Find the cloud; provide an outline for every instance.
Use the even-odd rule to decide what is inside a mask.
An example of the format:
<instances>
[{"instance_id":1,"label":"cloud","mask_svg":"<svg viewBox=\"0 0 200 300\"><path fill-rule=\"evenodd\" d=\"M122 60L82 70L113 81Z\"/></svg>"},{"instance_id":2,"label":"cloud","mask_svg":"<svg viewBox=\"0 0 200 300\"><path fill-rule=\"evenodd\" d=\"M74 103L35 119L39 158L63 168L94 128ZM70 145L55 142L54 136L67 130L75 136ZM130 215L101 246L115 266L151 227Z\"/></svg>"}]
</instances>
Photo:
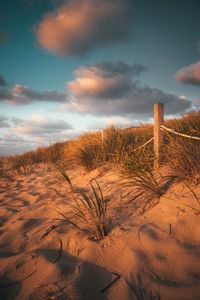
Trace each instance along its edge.
<instances>
[{"instance_id":1,"label":"cloud","mask_svg":"<svg viewBox=\"0 0 200 300\"><path fill-rule=\"evenodd\" d=\"M31 140L25 137L11 132L6 132L0 139L0 155L6 156L11 155L19 154L25 152L36 149L39 145L37 141L33 140Z\"/></svg>"},{"instance_id":2,"label":"cloud","mask_svg":"<svg viewBox=\"0 0 200 300\"><path fill-rule=\"evenodd\" d=\"M172 93L167 93L159 89L150 87L146 85L142 85L138 79L138 77L146 68L141 65L130 65L120 62L103 62L105 63L96 64L89 66L83 66L75 71L75 79L67 84L68 88L72 95L71 100L61 108L64 110L89 113L94 115L115 116L126 116L130 115L140 117L146 117L153 113L153 104L156 102L163 102L165 105L165 114L175 114L180 113L191 107L192 103L189 99L182 98Z\"/></svg>"},{"instance_id":3,"label":"cloud","mask_svg":"<svg viewBox=\"0 0 200 300\"><path fill-rule=\"evenodd\" d=\"M2 129L0 141L0 155L6 155L20 153L34 149L40 146L48 145L53 142L65 141L78 135L79 130L73 128L70 124L63 120L58 120L45 117L41 115L36 114L31 116L27 119L23 119L15 117L9 118L0 116L0 127L2 122L9 121L9 127L6 131Z\"/></svg>"},{"instance_id":4,"label":"cloud","mask_svg":"<svg viewBox=\"0 0 200 300\"><path fill-rule=\"evenodd\" d=\"M24 121L20 118L16 117L12 117L11 120L15 125L16 125L20 123Z\"/></svg>"},{"instance_id":5,"label":"cloud","mask_svg":"<svg viewBox=\"0 0 200 300\"><path fill-rule=\"evenodd\" d=\"M10 124L8 122L8 118L2 115L0 115L0 128L5 128L10 127Z\"/></svg>"},{"instance_id":6,"label":"cloud","mask_svg":"<svg viewBox=\"0 0 200 300\"><path fill-rule=\"evenodd\" d=\"M68 101L68 97L66 93L67 92L53 91L47 91L39 92L29 88L29 87L17 84L12 88L1 88L0 91L0 101L5 101L11 104L28 104L35 101L56 102L66 102Z\"/></svg>"},{"instance_id":7,"label":"cloud","mask_svg":"<svg viewBox=\"0 0 200 300\"><path fill-rule=\"evenodd\" d=\"M87 130L100 130L104 128L109 127L113 125L118 127L123 128L129 127L139 123L139 121L137 120L132 120L134 119L118 116L108 116L106 117L99 117L99 118L89 122L87 126Z\"/></svg>"},{"instance_id":8,"label":"cloud","mask_svg":"<svg viewBox=\"0 0 200 300\"><path fill-rule=\"evenodd\" d=\"M134 18L133 12L134 12L132 0L105 0L101 1L97 0L70 0L58 8L53 12L46 14L38 25L36 26L35 31L39 45L53 53L64 56L69 56L71 55L80 56L89 52L98 47L104 47L107 45L113 45L113 43L124 41L132 37L132 25Z\"/></svg>"},{"instance_id":9,"label":"cloud","mask_svg":"<svg viewBox=\"0 0 200 300\"><path fill-rule=\"evenodd\" d=\"M200 61L199 61L195 63L188 66L189 67L182 68L178 70L175 76L176 80L184 84L200 85Z\"/></svg>"},{"instance_id":10,"label":"cloud","mask_svg":"<svg viewBox=\"0 0 200 300\"><path fill-rule=\"evenodd\" d=\"M39 92L28 87L28 86L17 84L16 85L12 87L8 87L5 79L1 74L0 76L0 102L4 101L11 104L27 104L31 103L35 101L52 102L67 102L68 100L68 96L66 92L58 91L54 90L50 90Z\"/></svg>"},{"instance_id":11,"label":"cloud","mask_svg":"<svg viewBox=\"0 0 200 300\"><path fill-rule=\"evenodd\" d=\"M65 121L63 120L57 120L46 118L43 116L36 114L31 116L28 120L17 120L16 126L11 130L16 133L23 134L31 136L46 136L52 134L59 134L62 130L72 129L72 126Z\"/></svg>"},{"instance_id":12,"label":"cloud","mask_svg":"<svg viewBox=\"0 0 200 300\"><path fill-rule=\"evenodd\" d=\"M6 81L2 75L0 75L0 87L3 87L7 85Z\"/></svg>"},{"instance_id":13,"label":"cloud","mask_svg":"<svg viewBox=\"0 0 200 300\"><path fill-rule=\"evenodd\" d=\"M36 143L18 135L10 133L5 134L1 139L0 137L0 155L6 155L4 156L20 153L31 150L37 147L37 145Z\"/></svg>"},{"instance_id":14,"label":"cloud","mask_svg":"<svg viewBox=\"0 0 200 300\"><path fill-rule=\"evenodd\" d=\"M105 127L111 126L112 125L123 128L130 127L134 122L127 118L118 116L112 116L108 118L105 123Z\"/></svg>"},{"instance_id":15,"label":"cloud","mask_svg":"<svg viewBox=\"0 0 200 300\"><path fill-rule=\"evenodd\" d=\"M133 76L137 76L147 68L140 64L136 64L128 65L123 62L119 61L115 63L107 62L98 64L88 67L82 67L78 69L75 73L76 78L74 81L70 81L67 85L68 88L74 96L79 97L94 97L106 99L113 98L120 98L124 95L126 95L132 84L131 79Z\"/></svg>"}]
</instances>

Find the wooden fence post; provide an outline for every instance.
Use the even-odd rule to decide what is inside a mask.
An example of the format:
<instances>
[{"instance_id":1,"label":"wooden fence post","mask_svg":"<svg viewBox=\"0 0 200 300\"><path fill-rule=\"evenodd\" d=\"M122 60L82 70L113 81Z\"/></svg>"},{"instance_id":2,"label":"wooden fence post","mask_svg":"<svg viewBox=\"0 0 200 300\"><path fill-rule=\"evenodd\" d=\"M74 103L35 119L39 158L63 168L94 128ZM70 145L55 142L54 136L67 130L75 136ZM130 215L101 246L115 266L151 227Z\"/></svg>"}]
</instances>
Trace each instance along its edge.
<instances>
[{"instance_id":1,"label":"wooden fence post","mask_svg":"<svg viewBox=\"0 0 200 300\"><path fill-rule=\"evenodd\" d=\"M163 103L155 103L154 106L154 170L156 170L159 168L161 160L161 154L160 152L163 141L163 134L160 126L164 124L164 107Z\"/></svg>"}]
</instances>

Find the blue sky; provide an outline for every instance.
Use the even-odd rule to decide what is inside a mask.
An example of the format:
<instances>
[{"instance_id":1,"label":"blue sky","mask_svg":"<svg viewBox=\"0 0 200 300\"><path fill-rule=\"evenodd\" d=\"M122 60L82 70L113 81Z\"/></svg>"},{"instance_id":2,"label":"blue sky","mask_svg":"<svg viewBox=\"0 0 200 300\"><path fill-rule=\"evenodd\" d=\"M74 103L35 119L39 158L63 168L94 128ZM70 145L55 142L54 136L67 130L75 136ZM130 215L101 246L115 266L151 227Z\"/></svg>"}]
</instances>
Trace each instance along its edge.
<instances>
[{"instance_id":1,"label":"blue sky","mask_svg":"<svg viewBox=\"0 0 200 300\"><path fill-rule=\"evenodd\" d=\"M164 1L132 0L32 0L2 0L0 6L0 154L13 154L35 148L40 145L47 145L51 142L72 138L83 131L102 128L113 123L124 126L129 126L136 123L149 121L152 116L153 103L160 101L164 102L166 116L176 116L199 107L200 100L200 20L199 16L200 4L198 0L185 1L175 0Z\"/></svg>"}]
</instances>

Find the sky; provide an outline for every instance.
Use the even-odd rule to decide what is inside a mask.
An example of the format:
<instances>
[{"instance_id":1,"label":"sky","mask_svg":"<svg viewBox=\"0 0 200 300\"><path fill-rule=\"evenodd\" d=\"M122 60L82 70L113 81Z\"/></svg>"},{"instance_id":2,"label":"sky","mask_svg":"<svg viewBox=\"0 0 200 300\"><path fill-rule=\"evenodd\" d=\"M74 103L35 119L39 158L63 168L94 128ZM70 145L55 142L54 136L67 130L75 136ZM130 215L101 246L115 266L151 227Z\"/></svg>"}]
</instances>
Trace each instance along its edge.
<instances>
[{"instance_id":1,"label":"sky","mask_svg":"<svg viewBox=\"0 0 200 300\"><path fill-rule=\"evenodd\" d=\"M199 109L200 101L200 0L185 1L179 0L70 0L0 0L0 155L7 155L21 153L59 141L65 141L89 130L97 130L113 124L125 127L152 121L153 115L153 104L157 102L163 102L165 107L165 118L176 117L193 110Z\"/></svg>"}]
</instances>

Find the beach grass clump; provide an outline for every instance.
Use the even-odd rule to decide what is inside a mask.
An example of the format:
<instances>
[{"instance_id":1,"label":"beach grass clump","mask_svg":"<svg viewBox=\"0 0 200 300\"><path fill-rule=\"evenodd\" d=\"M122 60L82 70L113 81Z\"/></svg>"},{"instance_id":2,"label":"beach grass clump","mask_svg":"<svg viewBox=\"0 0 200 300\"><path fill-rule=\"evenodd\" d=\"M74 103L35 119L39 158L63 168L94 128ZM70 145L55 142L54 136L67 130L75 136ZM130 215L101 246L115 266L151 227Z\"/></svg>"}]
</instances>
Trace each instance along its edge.
<instances>
[{"instance_id":1,"label":"beach grass clump","mask_svg":"<svg viewBox=\"0 0 200 300\"><path fill-rule=\"evenodd\" d=\"M102 164L102 153L101 151L102 149L101 134L98 130L97 132L88 132L81 135L75 139L74 140L70 140L69 142L65 144L64 151L64 156L67 161L72 165L76 165L83 166L86 170L90 171L98 167Z\"/></svg>"},{"instance_id":2,"label":"beach grass clump","mask_svg":"<svg viewBox=\"0 0 200 300\"><path fill-rule=\"evenodd\" d=\"M92 190L92 196L85 192L80 190L73 194L73 197L75 204L73 208L80 220L89 228L91 235L94 240L101 240L101 239L105 238L106 234L105 222L106 214L106 209L107 203L104 198L102 192L102 191L97 181L92 182L91 180L90 182L90 186Z\"/></svg>"},{"instance_id":3,"label":"beach grass clump","mask_svg":"<svg viewBox=\"0 0 200 300\"><path fill-rule=\"evenodd\" d=\"M135 189L140 193L147 193L158 198L162 195L162 177L160 173L154 171L154 163L153 142L146 146L135 151L135 147L127 153L123 162L122 171L126 178L125 185L131 186Z\"/></svg>"},{"instance_id":4,"label":"beach grass clump","mask_svg":"<svg viewBox=\"0 0 200 300\"><path fill-rule=\"evenodd\" d=\"M4 157L0 157L0 178L3 179L7 179L11 181L13 180L13 175L7 167L6 160L8 159Z\"/></svg>"},{"instance_id":5,"label":"beach grass clump","mask_svg":"<svg viewBox=\"0 0 200 300\"><path fill-rule=\"evenodd\" d=\"M144 283L140 274L135 275L137 276L132 277L132 278L131 282L127 277L125 277L125 281L129 287L135 299L140 300L161 300L159 289L157 289L151 285L150 284L146 285Z\"/></svg>"},{"instance_id":6,"label":"beach grass clump","mask_svg":"<svg viewBox=\"0 0 200 300\"><path fill-rule=\"evenodd\" d=\"M136 189L140 195L140 193L145 193L159 199L163 192L162 186L163 180L163 179L160 173L156 172L154 172L153 165L153 158L152 153L147 151L148 150L143 150L143 151L139 153L135 153L127 159L122 170L123 173L127 179L124 182L124 186L126 186L133 187L135 191Z\"/></svg>"},{"instance_id":7,"label":"beach grass clump","mask_svg":"<svg viewBox=\"0 0 200 300\"><path fill-rule=\"evenodd\" d=\"M1 158L0 156L0 177L3 177L4 169L4 161L3 157Z\"/></svg>"},{"instance_id":8,"label":"beach grass clump","mask_svg":"<svg viewBox=\"0 0 200 300\"><path fill-rule=\"evenodd\" d=\"M97 241L103 239L107 235L106 228L106 218L107 202L103 195L102 190L99 184L96 180L90 180L89 184L91 189L88 193L81 189L74 188L69 177L66 172L62 169L58 168L58 170L64 180L66 181L70 188L70 192L72 197L73 203L69 204L72 209L73 217L68 217L62 214L61 214L67 222L73 225L77 228L81 230L87 229L92 239Z\"/></svg>"},{"instance_id":9,"label":"beach grass clump","mask_svg":"<svg viewBox=\"0 0 200 300\"><path fill-rule=\"evenodd\" d=\"M40 149L40 148L36 150L38 151L30 151L23 154L22 154L11 156L8 159L8 163L9 169L16 173L23 173L27 172L28 173L32 171L34 165L40 162L41 160L41 156L39 155Z\"/></svg>"},{"instance_id":10,"label":"beach grass clump","mask_svg":"<svg viewBox=\"0 0 200 300\"><path fill-rule=\"evenodd\" d=\"M138 136L134 133L132 131L126 130L121 129L115 126L107 127L104 131L104 138L102 142L102 148L103 158L105 162L109 162L115 165L116 166L120 166L122 165L127 154L130 150L130 148L133 144L137 144L139 142L138 140Z\"/></svg>"},{"instance_id":11,"label":"beach grass clump","mask_svg":"<svg viewBox=\"0 0 200 300\"><path fill-rule=\"evenodd\" d=\"M167 162L171 167L172 172L175 176L181 180L192 181L196 183L200 183L200 141L191 140L182 138L183 137L169 137L169 141L165 147L165 153Z\"/></svg>"},{"instance_id":12,"label":"beach grass clump","mask_svg":"<svg viewBox=\"0 0 200 300\"><path fill-rule=\"evenodd\" d=\"M198 183L200 182L200 141L179 136L164 131L164 144L162 148L162 159L160 171L154 171L154 159L153 142L137 150L136 143L132 145L132 151L129 150L124 157L122 171L128 178L125 183L137 189L139 193L141 192L145 192L154 196L159 199L174 180L188 181ZM165 126L172 128L178 132L199 137L200 137L200 112L194 112L181 118L170 120L165 122ZM164 165L170 167L171 171L169 171L168 175L162 174L161 170ZM146 134L142 132L144 138L147 140Z\"/></svg>"},{"instance_id":13,"label":"beach grass clump","mask_svg":"<svg viewBox=\"0 0 200 300\"><path fill-rule=\"evenodd\" d=\"M130 129L121 129L114 126L106 128L103 132L103 137L101 131L85 133L74 140L69 142L66 146L65 151L65 157L67 157L75 164L84 166L86 170L90 171L108 163L115 167L121 167L126 163L127 157L130 158L133 148L139 146L147 140L152 134L152 128L141 130L137 130L136 128Z\"/></svg>"},{"instance_id":14,"label":"beach grass clump","mask_svg":"<svg viewBox=\"0 0 200 300\"><path fill-rule=\"evenodd\" d=\"M141 170L139 171L134 173L128 181L129 185L131 184L131 185L139 191L141 192L142 191L159 199L161 196L163 192L162 191L162 178L159 174L155 175L156 174L152 171L150 170Z\"/></svg>"},{"instance_id":15,"label":"beach grass clump","mask_svg":"<svg viewBox=\"0 0 200 300\"><path fill-rule=\"evenodd\" d=\"M166 132L165 133L165 144L164 151L165 159L166 163L170 165L173 174L177 176L181 180L192 181L196 183L200 183L200 140L191 139ZM174 129L178 132L191 136L195 136L200 138L200 112L194 112L187 115L178 120L174 119L166 122L166 125Z\"/></svg>"},{"instance_id":16,"label":"beach grass clump","mask_svg":"<svg viewBox=\"0 0 200 300\"><path fill-rule=\"evenodd\" d=\"M63 162L63 160L65 160L63 151L64 149L64 145L68 142L58 142L53 144L48 147L45 148L46 151L43 152L42 154L41 152L41 161L52 164L58 164ZM46 158L45 155L44 157L45 153L46 152Z\"/></svg>"},{"instance_id":17,"label":"beach grass clump","mask_svg":"<svg viewBox=\"0 0 200 300\"><path fill-rule=\"evenodd\" d=\"M63 152L62 152L64 147L63 146L64 143L56 143L48 147L40 147L33 151L29 151L22 154L13 155L6 157L5 161L6 159L7 170L12 171L14 175L14 173L30 173L36 165L43 163L48 164L57 164L61 162L64 158Z\"/></svg>"},{"instance_id":18,"label":"beach grass clump","mask_svg":"<svg viewBox=\"0 0 200 300\"><path fill-rule=\"evenodd\" d=\"M170 128L172 128L177 131L184 134L192 135L196 136L200 136L200 111L194 111L184 115L180 118L175 118L168 120L165 121L165 125Z\"/></svg>"}]
</instances>

